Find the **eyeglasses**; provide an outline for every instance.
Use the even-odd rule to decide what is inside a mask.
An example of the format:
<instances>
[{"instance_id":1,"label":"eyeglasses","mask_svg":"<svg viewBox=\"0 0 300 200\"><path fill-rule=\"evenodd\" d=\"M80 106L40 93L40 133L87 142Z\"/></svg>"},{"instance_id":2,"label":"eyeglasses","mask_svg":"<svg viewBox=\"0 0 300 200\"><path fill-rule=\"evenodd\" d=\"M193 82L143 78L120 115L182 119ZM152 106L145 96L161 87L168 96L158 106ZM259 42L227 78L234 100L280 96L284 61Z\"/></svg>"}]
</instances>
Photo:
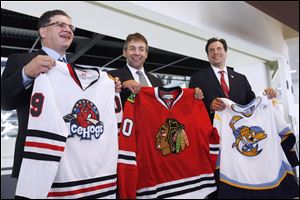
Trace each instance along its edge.
<instances>
[{"instance_id":1,"label":"eyeglasses","mask_svg":"<svg viewBox=\"0 0 300 200\"><path fill-rule=\"evenodd\" d=\"M54 22L44 26L43 27L53 26L53 25L61 27L59 28L64 28L68 26L72 31L73 32L74 32L76 28L73 26L73 25L62 22L57 21L55 22Z\"/></svg>"}]
</instances>

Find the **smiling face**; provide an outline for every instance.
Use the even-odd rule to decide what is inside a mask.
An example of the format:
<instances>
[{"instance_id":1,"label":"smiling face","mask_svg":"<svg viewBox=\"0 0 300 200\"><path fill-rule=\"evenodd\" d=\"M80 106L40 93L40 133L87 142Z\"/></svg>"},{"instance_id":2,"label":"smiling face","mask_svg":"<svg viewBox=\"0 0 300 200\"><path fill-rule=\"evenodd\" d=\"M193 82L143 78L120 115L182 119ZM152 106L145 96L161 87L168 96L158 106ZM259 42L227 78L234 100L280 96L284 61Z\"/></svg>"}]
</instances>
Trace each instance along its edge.
<instances>
[{"instance_id":1,"label":"smiling face","mask_svg":"<svg viewBox=\"0 0 300 200\"><path fill-rule=\"evenodd\" d=\"M148 55L148 51L147 48L146 43L141 40L130 40L132 41L128 42L127 46L123 51L123 56L126 57L127 63L132 67L136 69L141 69L143 66Z\"/></svg>"},{"instance_id":2,"label":"smiling face","mask_svg":"<svg viewBox=\"0 0 300 200\"><path fill-rule=\"evenodd\" d=\"M47 24L51 24L57 22L59 23L48 26L42 27L39 30L39 32L41 37L41 41L43 45L56 51L61 55L65 55L66 51L70 46L73 40L74 36L74 34L72 30L68 25L72 24L71 20L67 17L62 15L56 15L50 18L50 22ZM60 26L57 24L64 24L64 26Z\"/></svg>"},{"instance_id":3,"label":"smiling face","mask_svg":"<svg viewBox=\"0 0 300 200\"><path fill-rule=\"evenodd\" d=\"M222 43L218 41L211 43L208 47L208 59L210 63L214 66L220 68L218 69L223 69L225 67L225 63L227 55L227 52L226 52Z\"/></svg>"}]
</instances>

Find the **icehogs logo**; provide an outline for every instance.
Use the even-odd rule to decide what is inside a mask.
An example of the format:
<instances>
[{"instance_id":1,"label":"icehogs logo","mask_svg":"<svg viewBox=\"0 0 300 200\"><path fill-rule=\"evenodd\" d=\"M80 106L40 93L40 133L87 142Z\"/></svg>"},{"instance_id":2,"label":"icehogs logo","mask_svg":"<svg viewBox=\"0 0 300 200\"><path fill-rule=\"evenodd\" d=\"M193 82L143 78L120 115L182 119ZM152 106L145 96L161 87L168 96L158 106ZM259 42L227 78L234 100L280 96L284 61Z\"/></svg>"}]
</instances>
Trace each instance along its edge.
<instances>
[{"instance_id":1,"label":"icehogs logo","mask_svg":"<svg viewBox=\"0 0 300 200\"><path fill-rule=\"evenodd\" d=\"M64 117L65 122L70 122L70 127L71 137L75 135L77 135L81 137L81 139L91 139L91 138L93 134L96 139L98 139L103 132L104 130L104 124L99 119L99 112L96 106L91 101L84 99L80 99L82 100L77 101L74 106L72 110L72 113Z\"/></svg>"}]
</instances>

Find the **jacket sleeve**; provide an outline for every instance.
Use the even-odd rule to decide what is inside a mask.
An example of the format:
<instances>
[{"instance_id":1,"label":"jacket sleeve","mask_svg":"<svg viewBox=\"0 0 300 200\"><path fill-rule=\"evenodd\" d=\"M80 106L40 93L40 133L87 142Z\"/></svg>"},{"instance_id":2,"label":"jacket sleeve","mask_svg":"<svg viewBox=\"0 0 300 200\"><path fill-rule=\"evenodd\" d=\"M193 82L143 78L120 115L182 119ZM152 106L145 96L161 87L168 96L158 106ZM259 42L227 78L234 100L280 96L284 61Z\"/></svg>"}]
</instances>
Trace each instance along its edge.
<instances>
[{"instance_id":1,"label":"jacket sleeve","mask_svg":"<svg viewBox=\"0 0 300 200\"><path fill-rule=\"evenodd\" d=\"M25 88L23 84L22 71L25 62L23 56L19 54L11 54L13 55L9 56L7 61L6 66L1 77L1 109L8 110L12 110L17 108L24 100L30 96L32 88L26 89Z\"/></svg>"},{"instance_id":2,"label":"jacket sleeve","mask_svg":"<svg viewBox=\"0 0 300 200\"><path fill-rule=\"evenodd\" d=\"M189 84L189 88L194 88L199 87L198 83L197 82L197 74L195 74L191 76Z\"/></svg>"}]
</instances>

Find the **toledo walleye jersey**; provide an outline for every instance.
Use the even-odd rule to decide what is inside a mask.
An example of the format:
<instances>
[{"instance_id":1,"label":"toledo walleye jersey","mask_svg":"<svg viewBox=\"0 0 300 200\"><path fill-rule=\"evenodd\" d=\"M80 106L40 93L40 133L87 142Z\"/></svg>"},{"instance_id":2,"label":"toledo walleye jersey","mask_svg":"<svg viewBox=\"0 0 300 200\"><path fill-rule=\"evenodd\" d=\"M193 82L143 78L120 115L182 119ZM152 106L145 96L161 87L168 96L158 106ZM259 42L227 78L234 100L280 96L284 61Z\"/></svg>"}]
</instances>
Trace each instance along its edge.
<instances>
[{"instance_id":1,"label":"toledo walleye jersey","mask_svg":"<svg viewBox=\"0 0 300 200\"><path fill-rule=\"evenodd\" d=\"M211 124L203 102L194 98L194 90L190 89L172 88L168 89L164 88L157 88L143 87L139 93L135 98L131 96L125 104L123 119L119 141L118 178L118 190L120 199L127 198L203 198L216 190L214 175L214 170L218 152L218 145L219 139L218 134Z\"/></svg>"},{"instance_id":2,"label":"toledo walleye jersey","mask_svg":"<svg viewBox=\"0 0 300 200\"><path fill-rule=\"evenodd\" d=\"M116 194L116 177L118 144L117 140L118 134L114 102L115 100L115 94L114 81L109 78L106 73L101 72L94 68L82 68L68 64L57 62L56 66L47 73L39 75L35 80L31 100L29 119L24 151L24 157L22 162L20 174L17 185L16 196L21 197L41 199L46 198L78 198L82 197L95 198L115 198Z\"/></svg>"},{"instance_id":3,"label":"toledo walleye jersey","mask_svg":"<svg viewBox=\"0 0 300 200\"><path fill-rule=\"evenodd\" d=\"M220 136L220 154L218 162L220 177L218 196L220 198L282 198L280 199L297 197L299 193L299 189L290 165L281 146L281 142L285 140L289 137L294 137L294 136L287 124L283 119L282 115L279 111L278 105L273 101L264 96L255 98L252 102L245 106L236 104L228 99L222 99L226 105L226 110L215 112L214 125L217 129Z\"/></svg>"}]
</instances>

